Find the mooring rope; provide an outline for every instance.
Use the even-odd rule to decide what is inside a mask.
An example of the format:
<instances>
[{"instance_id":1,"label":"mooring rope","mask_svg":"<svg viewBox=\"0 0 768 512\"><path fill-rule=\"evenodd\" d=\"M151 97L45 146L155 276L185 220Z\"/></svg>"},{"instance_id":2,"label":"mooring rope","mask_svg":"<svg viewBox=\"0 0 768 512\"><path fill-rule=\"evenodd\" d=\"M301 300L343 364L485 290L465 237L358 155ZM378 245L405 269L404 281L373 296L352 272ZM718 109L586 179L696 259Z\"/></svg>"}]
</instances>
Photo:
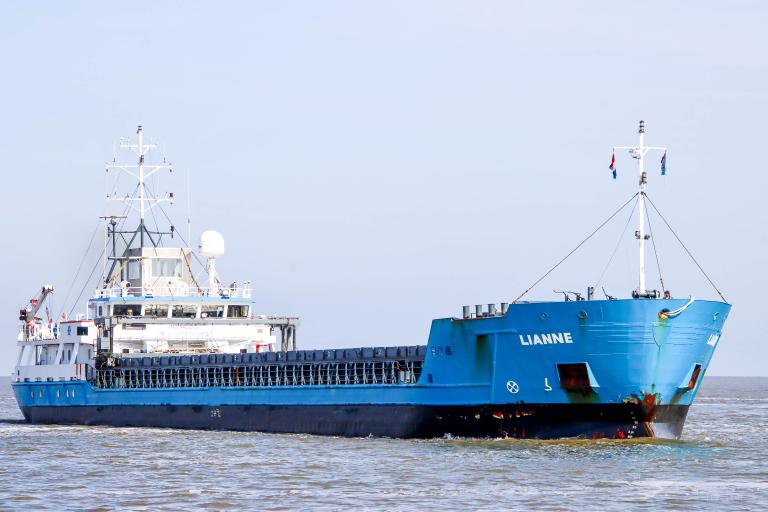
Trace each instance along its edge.
<instances>
[{"instance_id":1,"label":"mooring rope","mask_svg":"<svg viewBox=\"0 0 768 512\"><path fill-rule=\"evenodd\" d=\"M663 319L673 318L679 315L693 303L695 299L691 296L689 300L684 306L672 311L668 311L662 310L658 315L660 319L665 320Z\"/></svg>"}]
</instances>

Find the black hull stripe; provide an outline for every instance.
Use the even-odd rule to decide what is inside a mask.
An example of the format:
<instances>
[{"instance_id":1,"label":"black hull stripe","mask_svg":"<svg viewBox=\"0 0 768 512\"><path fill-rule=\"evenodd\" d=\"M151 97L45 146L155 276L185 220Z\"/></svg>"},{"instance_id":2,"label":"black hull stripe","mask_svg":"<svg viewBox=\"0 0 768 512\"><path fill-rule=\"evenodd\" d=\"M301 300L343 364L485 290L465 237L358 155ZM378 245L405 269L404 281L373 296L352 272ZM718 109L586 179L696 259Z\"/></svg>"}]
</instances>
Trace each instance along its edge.
<instances>
[{"instance_id":1,"label":"black hull stripe","mask_svg":"<svg viewBox=\"0 0 768 512\"><path fill-rule=\"evenodd\" d=\"M686 405L662 405L649 408L639 404L525 404L521 405L448 406L384 405L285 406L247 405L201 406L197 405L123 406L104 406L26 407L21 410L27 420L36 423L122 426L251 431L360 437L372 435L400 438L433 438L448 435L463 437L507 437L544 439L561 438L605 438L662 437L679 438L688 410Z\"/></svg>"}]
</instances>

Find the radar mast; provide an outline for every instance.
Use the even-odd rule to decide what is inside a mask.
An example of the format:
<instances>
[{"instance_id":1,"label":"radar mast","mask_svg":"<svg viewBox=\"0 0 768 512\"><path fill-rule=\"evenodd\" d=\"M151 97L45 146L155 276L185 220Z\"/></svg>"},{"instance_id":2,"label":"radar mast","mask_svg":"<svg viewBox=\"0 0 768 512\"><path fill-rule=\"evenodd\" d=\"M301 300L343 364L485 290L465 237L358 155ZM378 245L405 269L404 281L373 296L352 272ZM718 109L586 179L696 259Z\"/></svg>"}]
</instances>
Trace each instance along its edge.
<instances>
[{"instance_id":1,"label":"radar mast","mask_svg":"<svg viewBox=\"0 0 768 512\"><path fill-rule=\"evenodd\" d=\"M137 141L121 139L119 148L131 151L138 158L135 164L117 162L116 157L105 165L106 172L115 171L121 172L138 181L132 194L119 195L117 190L107 194L107 200L122 202L127 205L126 211L133 210L139 214L138 226L132 230L125 230L121 227L127 217L114 215L103 217L107 222L107 238L112 238L111 253L106 258L111 261L109 271L105 273L104 285L109 286L119 277L122 282L129 259L137 257L130 255L130 250L136 248L145 248L147 239L153 248L158 248L163 235L173 236L175 229L171 224L169 231L151 230L146 226L145 215L162 203L173 203L173 193L169 192L161 197L156 196L147 186L147 180L161 170L173 171L173 166L163 156L162 163L154 164L148 162L147 157L151 150L159 148L157 144L144 142L143 129L140 124L137 129ZM122 251L118 250L118 236L120 238Z\"/></svg>"}]
</instances>

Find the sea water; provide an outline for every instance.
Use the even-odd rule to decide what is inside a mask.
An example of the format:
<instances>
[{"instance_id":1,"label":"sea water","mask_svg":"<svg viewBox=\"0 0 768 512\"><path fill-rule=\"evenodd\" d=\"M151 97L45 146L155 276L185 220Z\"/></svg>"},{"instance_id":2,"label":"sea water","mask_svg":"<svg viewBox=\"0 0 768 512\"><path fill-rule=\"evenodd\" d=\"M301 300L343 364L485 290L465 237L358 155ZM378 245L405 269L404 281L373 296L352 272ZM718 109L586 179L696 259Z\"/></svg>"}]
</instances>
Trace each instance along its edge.
<instances>
[{"instance_id":1,"label":"sea water","mask_svg":"<svg viewBox=\"0 0 768 512\"><path fill-rule=\"evenodd\" d=\"M24 423L11 392L9 378L0 378L0 509L173 510L282 510L291 509L484 510L529 509L556 510L731 509L752 510L768 508L768 378L706 377L686 423L682 441L647 440L559 441L450 439L408 440L158 429L35 425Z\"/></svg>"}]
</instances>

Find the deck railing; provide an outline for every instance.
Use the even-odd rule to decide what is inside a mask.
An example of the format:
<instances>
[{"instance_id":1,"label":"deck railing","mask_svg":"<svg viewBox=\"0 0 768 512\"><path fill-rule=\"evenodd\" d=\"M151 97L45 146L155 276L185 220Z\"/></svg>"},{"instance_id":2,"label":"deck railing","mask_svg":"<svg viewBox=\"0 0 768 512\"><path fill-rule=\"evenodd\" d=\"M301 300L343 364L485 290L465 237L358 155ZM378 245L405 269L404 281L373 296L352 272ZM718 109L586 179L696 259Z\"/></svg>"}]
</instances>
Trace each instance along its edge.
<instances>
[{"instance_id":1,"label":"deck railing","mask_svg":"<svg viewBox=\"0 0 768 512\"><path fill-rule=\"evenodd\" d=\"M422 372L423 360L387 360L383 361L343 361L323 363L299 363L220 366L202 366L135 368L113 368L97 370L91 383L96 387L103 389L130 389L240 387L321 386L380 384L393 385L416 383Z\"/></svg>"},{"instance_id":2,"label":"deck railing","mask_svg":"<svg viewBox=\"0 0 768 512\"><path fill-rule=\"evenodd\" d=\"M30 341L53 340L58 339L52 326L48 326L44 324L32 323L34 324L24 324L19 327L17 338L18 341Z\"/></svg>"},{"instance_id":3,"label":"deck railing","mask_svg":"<svg viewBox=\"0 0 768 512\"><path fill-rule=\"evenodd\" d=\"M92 298L138 297L168 296L179 297L205 297L207 296L221 298L242 298L247 299L252 297L252 291L250 287L232 286L234 287L212 289L205 287L200 287L184 285L162 286L124 287L114 287L97 289Z\"/></svg>"}]
</instances>

